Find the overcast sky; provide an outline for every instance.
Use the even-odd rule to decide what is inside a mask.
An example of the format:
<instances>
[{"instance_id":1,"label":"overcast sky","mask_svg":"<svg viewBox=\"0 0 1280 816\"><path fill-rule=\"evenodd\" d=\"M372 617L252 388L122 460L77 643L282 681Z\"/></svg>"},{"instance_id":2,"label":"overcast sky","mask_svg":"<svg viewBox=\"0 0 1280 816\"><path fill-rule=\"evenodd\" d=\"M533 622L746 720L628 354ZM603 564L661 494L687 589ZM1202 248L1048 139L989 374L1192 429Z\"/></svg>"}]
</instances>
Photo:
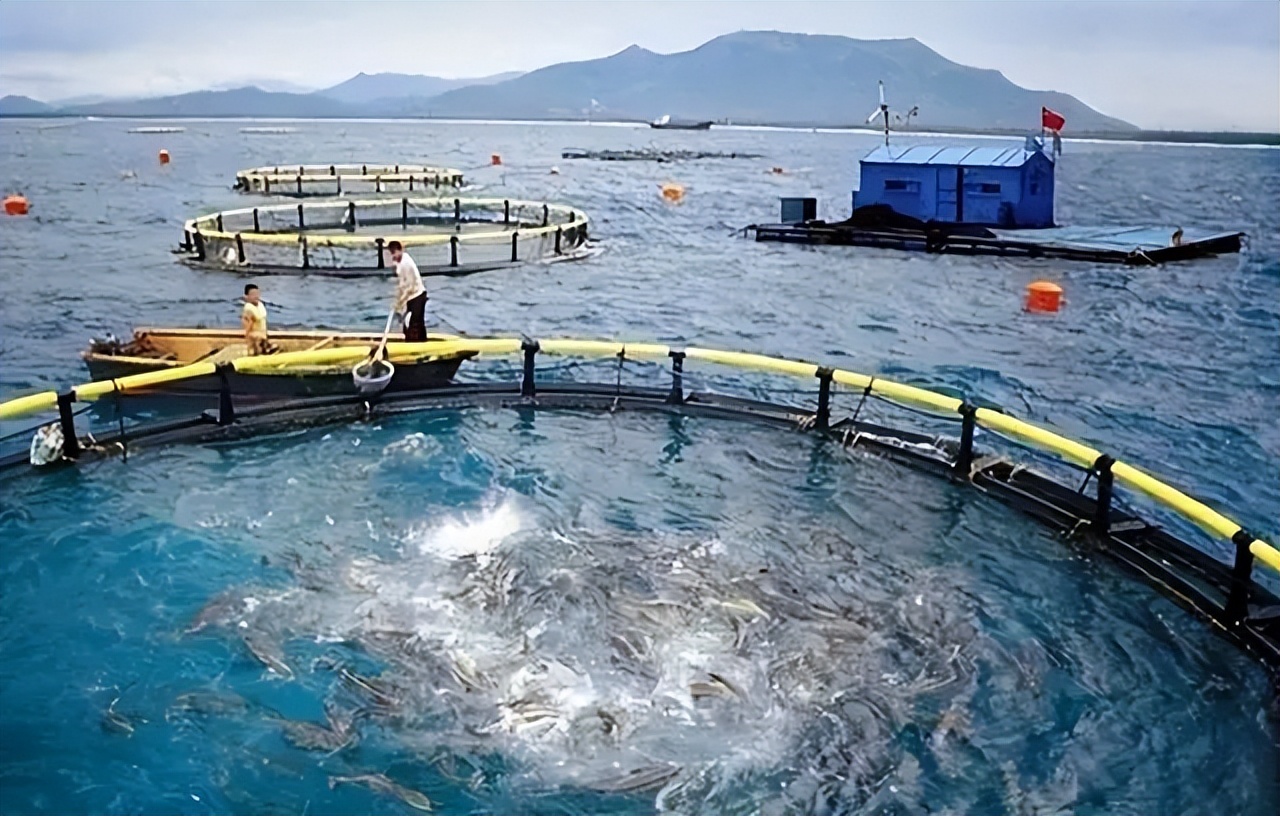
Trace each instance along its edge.
<instances>
[{"instance_id":1,"label":"overcast sky","mask_svg":"<svg viewBox=\"0 0 1280 816\"><path fill-rule=\"evenodd\" d=\"M710 2L366 2L247 2L231 0L212 2L41 2L37 0L0 0L0 94L21 94L48 101L88 95L149 96L272 81L317 88L332 85L356 73L387 71L461 77L533 69L557 62L605 57L634 43L661 53L688 50L715 36L742 29L768 29L869 38L914 37L956 62L999 70L1020 86L1068 92L1103 112L1148 128L1280 130L1280 1L1233 2L1127 2L1024 0L997 2L916 2L761 0Z\"/></svg>"}]
</instances>

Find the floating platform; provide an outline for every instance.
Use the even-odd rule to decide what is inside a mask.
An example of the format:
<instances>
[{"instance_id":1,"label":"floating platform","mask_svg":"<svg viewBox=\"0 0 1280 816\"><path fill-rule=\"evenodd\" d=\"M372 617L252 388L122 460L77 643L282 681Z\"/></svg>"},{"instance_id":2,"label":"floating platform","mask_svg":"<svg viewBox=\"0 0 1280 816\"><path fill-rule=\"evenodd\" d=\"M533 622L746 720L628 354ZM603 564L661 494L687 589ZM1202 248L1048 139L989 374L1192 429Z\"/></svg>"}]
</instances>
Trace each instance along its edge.
<instances>
[{"instance_id":1,"label":"floating platform","mask_svg":"<svg viewBox=\"0 0 1280 816\"><path fill-rule=\"evenodd\" d=\"M1035 258L1050 258L1131 265L1151 265L1237 252L1241 250L1245 233L1183 230L1180 243L1171 240L1178 228L1145 226L1119 227L1060 227L1029 230L1008 230L951 225L924 228L862 225L806 221L801 223L754 225L745 228L755 233L755 240L807 244L865 246L949 254L1011 256Z\"/></svg>"},{"instance_id":2,"label":"floating platform","mask_svg":"<svg viewBox=\"0 0 1280 816\"><path fill-rule=\"evenodd\" d=\"M605 161L651 161L660 163L678 161L710 159L749 159L762 158L759 154L732 152L681 150L637 149L609 150L589 150L574 148L563 148L561 155L562 159L581 159Z\"/></svg>"}]
</instances>

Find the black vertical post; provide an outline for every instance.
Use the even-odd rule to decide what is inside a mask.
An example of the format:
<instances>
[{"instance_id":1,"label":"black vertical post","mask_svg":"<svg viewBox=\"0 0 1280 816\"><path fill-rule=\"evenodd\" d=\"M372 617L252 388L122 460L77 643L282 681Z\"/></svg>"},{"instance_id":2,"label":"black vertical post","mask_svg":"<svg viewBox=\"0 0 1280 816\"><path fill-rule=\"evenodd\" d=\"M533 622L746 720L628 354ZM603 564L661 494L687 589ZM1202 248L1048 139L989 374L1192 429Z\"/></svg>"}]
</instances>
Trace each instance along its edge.
<instances>
[{"instance_id":1,"label":"black vertical post","mask_svg":"<svg viewBox=\"0 0 1280 816\"><path fill-rule=\"evenodd\" d=\"M407 198L402 198L402 228L407 229L408 221L408 202Z\"/></svg>"},{"instance_id":2,"label":"black vertical post","mask_svg":"<svg viewBox=\"0 0 1280 816\"><path fill-rule=\"evenodd\" d=\"M504 224L510 224L510 200L504 200Z\"/></svg>"},{"instance_id":3,"label":"black vertical post","mask_svg":"<svg viewBox=\"0 0 1280 816\"><path fill-rule=\"evenodd\" d=\"M408 178L408 189L411 193L414 189L414 177L411 173Z\"/></svg>"},{"instance_id":4,"label":"black vertical post","mask_svg":"<svg viewBox=\"0 0 1280 816\"><path fill-rule=\"evenodd\" d=\"M684 404L683 383L683 362L686 356L685 351L669 350L669 356L672 362L672 384L666 403L676 405Z\"/></svg>"},{"instance_id":5,"label":"black vertical post","mask_svg":"<svg viewBox=\"0 0 1280 816\"><path fill-rule=\"evenodd\" d=\"M458 267L458 252L459 240L457 235L452 235L450 238L450 252L451 256L450 263L451 267Z\"/></svg>"},{"instance_id":6,"label":"black vertical post","mask_svg":"<svg viewBox=\"0 0 1280 816\"><path fill-rule=\"evenodd\" d=\"M512 233L511 250L511 262L514 263L518 262L518 231Z\"/></svg>"},{"instance_id":7,"label":"black vertical post","mask_svg":"<svg viewBox=\"0 0 1280 816\"><path fill-rule=\"evenodd\" d=\"M217 213L215 220L217 231L222 232L224 231L222 213Z\"/></svg>"},{"instance_id":8,"label":"black vertical post","mask_svg":"<svg viewBox=\"0 0 1280 816\"><path fill-rule=\"evenodd\" d=\"M399 165L398 164L394 166L394 174L398 175L400 171Z\"/></svg>"},{"instance_id":9,"label":"black vertical post","mask_svg":"<svg viewBox=\"0 0 1280 816\"><path fill-rule=\"evenodd\" d=\"M191 232L184 229L183 235L184 235L183 241L180 248L189 253L194 250L194 243Z\"/></svg>"},{"instance_id":10,"label":"black vertical post","mask_svg":"<svg viewBox=\"0 0 1280 816\"><path fill-rule=\"evenodd\" d=\"M304 217L304 207L300 202L297 206L298 223L298 227L300 230L305 228Z\"/></svg>"},{"instance_id":11,"label":"black vertical post","mask_svg":"<svg viewBox=\"0 0 1280 816\"><path fill-rule=\"evenodd\" d=\"M384 239L380 237L375 239L375 243L377 254L377 268L381 269L385 268L384 247Z\"/></svg>"},{"instance_id":12,"label":"black vertical post","mask_svg":"<svg viewBox=\"0 0 1280 816\"><path fill-rule=\"evenodd\" d=\"M375 193L382 193L381 182L381 176L379 175L375 177Z\"/></svg>"},{"instance_id":13,"label":"black vertical post","mask_svg":"<svg viewBox=\"0 0 1280 816\"><path fill-rule=\"evenodd\" d=\"M57 403L64 442L63 451L63 456L68 459L74 460L78 458L80 453L80 447L75 425L72 404L75 400L75 393L73 389L57 396Z\"/></svg>"},{"instance_id":14,"label":"black vertical post","mask_svg":"<svg viewBox=\"0 0 1280 816\"><path fill-rule=\"evenodd\" d=\"M962 417L962 421L960 445L952 469L952 477L959 480L969 480L971 473L973 458L973 441L976 425L976 407L965 400L959 407L958 411Z\"/></svg>"},{"instance_id":15,"label":"black vertical post","mask_svg":"<svg viewBox=\"0 0 1280 816\"><path fill-rule=\"evenodd\" d=\"M259 210L255 207L253 210L253 224L255 233L261 233L260 225Z\"/></svg>"},{"instance_id":16,"label":"black vertical post","mask_svg":"<svg viewBox=\"0 0 1280 816\"><path fill-rule=\"evenodd\" d=\"M455 222L461 220L461 213L460 200L456 198L454 200L454 216Z\"/></svg>"},{"instance_id":17,"label":"black vertical post","mask_svg":"<svg viewBox=\"0 0 1280 816\"><path fill-rule=\"evenodd\" d=\"M1097 482L1096 504L1092 525L1093 531L1097 536L1104 537L1108 535L1110 530L1110 519L1114 479L1111 468L1115 461L1112 457L1103 454L1095 461L1094 466Z\"/></svg>"},{"instance_id":18,"label":"black vertical post","mask_svg":"<svg viewBox=\"0 0 1280 816\"><path fill-rule=\"evenodd\" d=\"M555 234L554 252L558 255L562 253L562 236L563 230L561 227L557 227Z\"/></svg>"},{"instance_id":19,"label":"black vertical post","mask_svg":"<svg viewBox=\"0 0 1280 816\"><path fill-rule=\"evenodd\" d=\"M544 227L549 225L549 206L545 204L543 206L543 225Z\"/></svg>"},{"instance_id":20,"label":"black vertical post","mask_svg":"<svg viewBox=\"0 0 1280 816\"><path fill-rule=\"evenodd\" d=\"M269 194L270 192L270 176L263 176L263 183L264 193Z\"/></svg>"},{"instance_id":21,"label":"black vertical post","mask_svg":"<svg viewBox=\"0 0 1280 816\"><path fill-rule=\"evenodd\" d=\"M362 175L367 175L367 165L362 165L361 172Z\"/></svg>"},{"instance_id":22,"label":"black vertical post","mask_svg":"<svg viewBox=\"0 0 1280 816\"><path fill-rule=\"evenodd\" d=\"M246 261L243 239L241 233L236 233L235 237L237 250L237 256L239 264L244 264Z\"/></svg>"},{"instance_id":23,"label":"black vertical post","mask_svg":"<svg viewBox=\"0 0 1280 816\"><path fill-rule=\"evenodd\" d=\"M521 347L524 353L523 364L523 374L521 386L521 396L525 398L532 398L536 395L535 374L535 358L540 348L538 341L534 340L524 340Z\"/></svg>"},{"instance_id":24,"label":"black vertical post","mask_svg":"<svg viewBox=\"0 0 1280 816\"><path fill-rule=\"evenodd\" d=\"M341 196L342 192L342 178L340 175L336 177L336 193Z\"/></svg>"},{"instance_id":25,"label":"black vertical post","mask_svg":"<svg viewBox=\"0 0 1280 816\"><path fill-rule=\"evenodd\" d=\"M356 206L354 201L348 203L348 221L352 230L356 229L357 225L356 214Z\"/></svg>"},{"instance_id":26,"label":"black vertical post","mask_svg":"<svg viewBox=\"0 0 1280 816\"><path fill-rule=\"evenodd\" d=\"M834 370L828 367L819 367L815 374L819 381L818 409L815 418L815 429L820 430L827 430L830 425L830 402L831 386Z\"/></svg>"},{"instance_id":27,"label":"black vertical post","mask_svg":"<svg viewBox=\"0 0 1280 816\"><path fill-rule=\"evenodd\" d=\"M199 261L204 261L206 258L205 243L202 235L198 230L194 234L194 238L197 257Z\"/></svg>"},{"instance_id":28,"label":"black vertical post","mask_svg":"<svg viewBox=\"0 0 1280 816\"><path fill-rule=\"evenodd\" d=\"M337 176L336 168L334 165L330 165L329 168L329 174L332 176Z\"/></svg>"},{"instance_id":29,"label":"black vertical post","mask_svg":"<svg viewBox=\"0 0 1280 816\"><path fill-rule=\"evenodd\" d=\"M302 267L305 269L310 267L309 258L309 249L306 235L300 237L300 241L302 257Z\"/></svg>"},{"instance_id":30,"label":"black vertical post","mask_svg":"<svg viewBox=\"0 0 1280 816\"><path fill-rule=\"evenodd\" d=\"M303 179L302 175L298 175L296 179L296 189L297 195L301 196L303 192Z\"/></svg>"},{"instance_id":31,"label":"black vertical post","mask_svg":"<svg viewBox=\"0 0 1280 816\"><path fill-rule=\"evenodd\" d=\"M1250 547L1255 538L1242 528L1233 535L1232 542L1235 546L1235 555L1232 573L1232 581L1225 612L1228 622L1233 625L1239 625L1247 615L1252 581L1253 556Z\"/></svg>"},{"instance_id":32,"label":"black vertical post","mask_svg":"<svg viewBox=\"0 0 1280 816\"><path fill-rule=\"evenodd\" d=\"M219 376L220 387L219 392L219 406L217 423L220 427L232 424L235 420L235 412L232 398L228 372L234 368L228 361L217 365L216 369Z\"/></svg>"},{"instance_id":33,"label":"black vertical post","mask_svg":"<svg viewBox=\"0 0 1280 816\"><path fill-rule=\"evenodd\" d=\"M568 219L569 223L574 223L576 220L576 212L571 209L569 213Z\"/></svg>"}]
</instances>

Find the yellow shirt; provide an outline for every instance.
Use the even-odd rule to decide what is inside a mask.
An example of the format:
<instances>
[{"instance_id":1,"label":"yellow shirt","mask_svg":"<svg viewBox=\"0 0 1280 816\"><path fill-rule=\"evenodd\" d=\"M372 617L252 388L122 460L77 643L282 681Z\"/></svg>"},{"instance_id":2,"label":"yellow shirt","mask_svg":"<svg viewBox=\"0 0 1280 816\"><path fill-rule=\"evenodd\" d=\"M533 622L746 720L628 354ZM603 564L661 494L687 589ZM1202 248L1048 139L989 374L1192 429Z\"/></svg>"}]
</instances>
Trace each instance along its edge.
<instances>
[{"instance_id":1,"label":"yellow shirt","mask_svg":"<svg viewBox=\"0 0 1280 816\"><path fill-rule=\"evenodd\" d=\"M267 334L267 312L265 306L261 303L254 304L246 301L243 306L242 319L248 322L247 335L254 337L266 338Z\"/></svg>"}]
</instances>

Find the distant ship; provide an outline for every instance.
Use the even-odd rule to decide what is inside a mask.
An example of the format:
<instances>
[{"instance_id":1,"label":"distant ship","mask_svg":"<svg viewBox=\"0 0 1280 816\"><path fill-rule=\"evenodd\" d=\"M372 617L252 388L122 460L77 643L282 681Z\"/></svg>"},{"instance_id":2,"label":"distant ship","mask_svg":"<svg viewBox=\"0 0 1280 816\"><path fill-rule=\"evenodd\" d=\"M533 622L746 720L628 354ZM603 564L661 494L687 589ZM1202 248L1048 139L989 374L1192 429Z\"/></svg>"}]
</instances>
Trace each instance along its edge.
<instances>
[{"instance_id":1,"label":"distant ship","mask_svg":"<svg viewBox=\"0 0 1280 816\"><path fill-rule=\"evenodd\" d=\"M689 130L709 130L713 124L712 120L696 122L672 122L670 115L663 115L660 119L650 122L649 127L656 129Z\"/></svg>"}]
</instances>

